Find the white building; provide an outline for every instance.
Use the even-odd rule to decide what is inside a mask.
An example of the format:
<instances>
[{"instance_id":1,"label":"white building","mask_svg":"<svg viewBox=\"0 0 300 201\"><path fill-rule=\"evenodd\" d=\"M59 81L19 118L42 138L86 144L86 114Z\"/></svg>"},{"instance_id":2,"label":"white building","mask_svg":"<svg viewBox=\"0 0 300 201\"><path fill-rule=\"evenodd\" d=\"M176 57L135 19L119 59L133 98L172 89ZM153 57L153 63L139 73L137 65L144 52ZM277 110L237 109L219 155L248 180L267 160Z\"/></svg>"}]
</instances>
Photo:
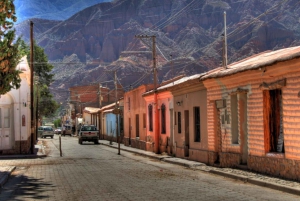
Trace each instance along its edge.
<instances>
[{"instance_id":1,"label":"white building","mask_svg":"<svg viewBox=\"0 0 300 201\"><path fill-rule=\"evenodd\" d=\"M30 69L26 57L23 57L17 67L18 70L23 71L20 75L21 81L21 85L19 89L13 89L9 92L5 94L0 96L0 154L22 154L29 153L31 148L30 125Z\"/></svg>"}]
</instances>

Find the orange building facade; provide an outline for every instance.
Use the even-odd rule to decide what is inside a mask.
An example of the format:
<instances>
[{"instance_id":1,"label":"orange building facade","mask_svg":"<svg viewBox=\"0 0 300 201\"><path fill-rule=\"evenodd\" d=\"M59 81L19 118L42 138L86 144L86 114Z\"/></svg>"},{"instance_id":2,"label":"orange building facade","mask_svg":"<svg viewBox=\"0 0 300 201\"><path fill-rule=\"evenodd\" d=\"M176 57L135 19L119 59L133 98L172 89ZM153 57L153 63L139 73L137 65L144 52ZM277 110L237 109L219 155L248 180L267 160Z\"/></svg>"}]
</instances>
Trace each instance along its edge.
<instances>
[{"instance_id":1,"label":"orange building facade","mask_svg":"<svg viewBox=\"0 0 300 201\"><path fill-rule=\"evenodd\" d=\"M124 127L124 135L123 142L125 146L130 146L139 149L146 150L147 135L146 128L146 102L141 95L149 90L153 89L153 85L141 85L141 86L125 93L124 96L124 111L123 115Z\"/></svg>"},{"instance_id":2,"label":"orange building facade","mask_svg":"<svg viewBox=\"0 0 300 201\"><path fill-rule=\"evenodd\" d=\"M268 174L287 178L300 180L300 112L299 108L300 102L300 47L293 47L271 52L266 52L229 65L227 69L222 69L209 73L201 78L207 90L208 140L209 159L208 163L212 165L218 163L222 167L237 167L241 165L247 166L248 169Z\"/></svg>"},{"instance_id":3,"label":"orange building facade","mask_svg":"<svg viewBox=\"0 0 300 201\"><path fill-rule=\"evenodd\" d=\"M173 155L180 158L184 158L205 163L208 163L208 146L207 123L207 94L206 89L203 84L199 78L204 74L197 74L192 76L183 78L179 80L174 82L173 87L172 85L168 87L172 93L174 101L174 105L172 117L173 121L171 125L173 125L173 131L171 136L173 148L172 151Z\"/></svg>"}]
</instances>

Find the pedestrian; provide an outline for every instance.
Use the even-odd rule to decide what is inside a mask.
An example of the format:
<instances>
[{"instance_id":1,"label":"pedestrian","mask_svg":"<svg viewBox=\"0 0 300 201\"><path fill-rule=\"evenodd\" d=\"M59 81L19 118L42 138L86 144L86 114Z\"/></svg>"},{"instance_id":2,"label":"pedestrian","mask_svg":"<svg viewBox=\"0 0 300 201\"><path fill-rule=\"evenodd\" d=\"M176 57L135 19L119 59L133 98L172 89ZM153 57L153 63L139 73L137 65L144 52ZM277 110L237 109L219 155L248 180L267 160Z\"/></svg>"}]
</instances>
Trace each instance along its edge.
<instances>
[{"instance_id":1,"label":"pedestrian","mask_svg":"<svg viewBox=\"0 0 300 201\"><path fill-rule=\"evenodd\" d=\"M63 137L66 133L66 129L64 125L62 129L63 129Z\"/></svg>"}]
</instances>

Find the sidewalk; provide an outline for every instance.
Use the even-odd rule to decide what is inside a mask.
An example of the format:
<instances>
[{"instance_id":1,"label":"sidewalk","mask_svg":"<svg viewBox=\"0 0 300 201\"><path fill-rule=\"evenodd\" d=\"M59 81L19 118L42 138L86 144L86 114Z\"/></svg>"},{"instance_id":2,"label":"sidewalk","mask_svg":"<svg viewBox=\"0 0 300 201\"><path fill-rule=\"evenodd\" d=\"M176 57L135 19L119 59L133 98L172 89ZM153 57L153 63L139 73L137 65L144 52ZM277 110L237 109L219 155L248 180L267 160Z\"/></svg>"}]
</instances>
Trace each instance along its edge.
<instances>
[{"instance_id":1,"label":"sidewalk","mask_svg":"<svg viewBox=\"0 0 300 201\"><path fill-rule=\"evenodd\" d=\"M300 182L291 181L274 177L252 172L246 170L242 170L230 168L220 168L206 165L206 164L198 162L174 157L162 154L155 154L155 153L129 147L120 144L121 155L123 151L130 152L162 161L179 165L195 170L202 171L221 176L233 179L240 180L246 183L246 182L252 184L277 190L297 195L300 195ZM110 146L110 142L105 140L99 140L100 144L103 145L118 149L118 145L115 141Z\"/></svg>"},{"instance_id":2,"label":"sidewalk","mask_svg":"<svg viewBox=\"0 0 300 201\"><path fill-rule=\"evenodd\" d=\"M46 155L44 152L43 140L39 140L35 146L34 153L34 154L15 155L0 155L0 162L1 160L10 159L22 159L37 158L46 157ZM1 161L0 164L0 188L2 188L2 187L7 181L12 172L14 171L16 167L14 166L1 166Z\"/></svg>"}]
</instances>

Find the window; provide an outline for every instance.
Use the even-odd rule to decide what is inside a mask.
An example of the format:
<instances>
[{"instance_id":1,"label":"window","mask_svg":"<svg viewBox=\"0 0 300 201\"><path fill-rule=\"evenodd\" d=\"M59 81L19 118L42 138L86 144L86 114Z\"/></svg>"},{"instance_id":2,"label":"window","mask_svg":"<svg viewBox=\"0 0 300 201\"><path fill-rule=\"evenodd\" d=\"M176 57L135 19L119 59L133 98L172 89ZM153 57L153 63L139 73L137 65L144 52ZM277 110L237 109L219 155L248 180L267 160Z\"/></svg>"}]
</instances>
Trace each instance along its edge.
<instances>
[{"instance_id":1,"label":"window","mask_svg":"<svg viewBox=\"0 0 300 201\"><path fill-rule=\"evenodd\" d=\"M162 104L161 109L161 132L162 134L166 134L166 108L164 104Z\"/></svg>"},{"instance_id":2,"label":"window","mask_svg":"<svg viewBox=\"0 0 300 201\"><path fill-rule=\"evenodd\" d=\"M282 108L282 94L281 89L276 89L272 90L267 90L263 91L263 95L264 117L264 124L265 144L266 152L274 152L283 153L285 152L284 145L283 121Z\"/></svg>"},{"instance_id":3,"label":"window","mask_svg":"<svg viewBox=\"0 0 300 201\"><path fill-rule=\"evenodd\" d=\"M239 133L238 128L238 107L237 94L233 94L235 95L231 95L231 132L232 140L232 144L238 144Z\"/></svg>"},{"instance_id":4,"label":"window","mask_svg":"<svg viewBox=\"0 0 300 201\"><path fill-rule=\"evenodd\" d=\"M130 97L128 97L128 110L130 110Z\"/></svg>"},{"instance_id":5,"label":"window","mask_svg":"<svg viewBox=\"0 0 300 201\"><path fill-rule=\"evenodd\" d=\"M10 128L10 108L3 108L3 112L4 124L4 128Z\"/></svg>"},{"instance_id":6,"label":"window","mask_svg":"<svg viewBox=\"0 0 300 201\"><path fill-rule=\"evenodd\" d=\"M200 129L200 107L194 107L194 130L195 136L194 141L196 142L200 142L201 138L200 135L201 137L200 132L201 134Z\"/></svg>"},{"instance_id":7,"label":"window","mask_svg":"<svg viewBox=\"0 0 300 201\"><path fill-rule=\"evenodd\" d=\"M136 114L136 137L139 137L139 114Z\"/></svg>"},{"instance_id":8,"label":"window","mask_svg":"<svg viewBox=\"0 0 300 201\"><path fill-rule=\"evenodd\" d=\"M149 131L153 131L153 107L150 103L148 107L148 111L149 125Z\"/></svg>"},{"instance_id":9,"label":"window","mask_svg":"<svg viewBox=\"0 0 300 201\"><path fill-rule=\"evenodd\" d=\"M181 112L178 112L178 133L181 133Z\"/></svg>"},{"instance_id":10,"label":"window","mask_svg":"<svg viewBox=\"0 0 300 201\"><path fill-rule=\"evenodd\" d=\"M174 115L175 119L174 117L175 121L174 124L177 125L177 117L176 119L177 115L176 117L176 112L174 112Z\"/></svg>"},{"instance_id":11,"label":"window","mask_svg":"<svg viewBox=\"0 0 300 201\"><path fill-rule=\"evenodd\" d=\"M143 113L143 128L146 128L146 115L147 114Z\"/></svg>"}]
</instances>

